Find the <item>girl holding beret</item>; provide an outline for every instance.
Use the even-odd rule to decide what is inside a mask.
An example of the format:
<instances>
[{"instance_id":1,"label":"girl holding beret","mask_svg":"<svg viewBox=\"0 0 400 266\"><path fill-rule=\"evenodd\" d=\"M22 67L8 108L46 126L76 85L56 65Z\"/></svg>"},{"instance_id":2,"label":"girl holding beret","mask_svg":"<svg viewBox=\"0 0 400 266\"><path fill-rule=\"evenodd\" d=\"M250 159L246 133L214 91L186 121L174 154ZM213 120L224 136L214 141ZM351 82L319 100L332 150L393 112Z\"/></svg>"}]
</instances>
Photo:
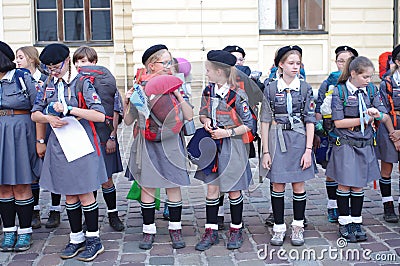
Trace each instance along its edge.
<instances>
[{"instance_id":1,"label":"girl holding beret","mask_svg":"<svg viewBox=\"0 0 400 266\"><path fill-rule=\"evenodd\" d=\"M210 134L211 138L218 141L220 145L216 152L216 169L208 174L200 170L196 172L195 178L207 183L206 210L206 217L205 232L200 241L195 247L196 250L203 251L208 249L219 242L217 219L220 192L225 192L229 194L231 213L231 222L227 246L228 249L237 249L241 247L243 242L242 229L243 196L241 190L247 189L251 181L252 176L248 159L248 153L241 136L251 130L253 125L252 116L248 106L246 93L236 85L236 70L234 66L237 60L235 56L226 51L218 50L213 50L207 53L206 74L210 83L203 91L200 112L200 120L205 130ZM234 115L240 120L239 125L235 122L232 116L232 106L228 103L233 101L235 105Z\"/></svg>"},{"instance_id":2,"label":"girl holding beret","mask_svg":"<svg viewBox=\"0 0 400 266\"><path fill-rule=\"evenodd\" d=\"M72 71L68 47L62 44L54 43L46 46L40 55L40 59L48 68L50 75L38 96L33 110L32 119L37 122L50 124L52 128L59 128L66 127L67 123L62 117L72 116L77 118L86 132L95 151L75 160L68 162L53 129L49 137L40 180L40 186L54 193L66 195L66 208L71 230L70 241L61 253L60 258L67 259L77 256L79 261L90 261L96 258L104 249L99 237L98 218L99 212L97 203L92 192L100 188L101 184L107 181L107 174L100 148L100 142L98 137L92 130L91 122L101 122L105 120L104 109L94 87L88 80L84 80L82 88L82 97L78 91L77 81L81 76ZM82 230L82 209L88 229L85 236ZM84 110L78 103L83 98L88 108Z\"/></svg>"},{"instance_id":3,"label":"girl holding beret","mask_svg":"<svg viewBox=\"0 0 400 266\"><path fill-rule=\"evenodd\" d=\"M160 141L152 141L147 139L141 134L136 134L131 148L131 152L128 165L130 180L136 180L142 189L141 198L141 210L143 217L143 237L139 244L139 248L147 250L152 248L156 233L155 216L155 196L156 188L166 188L168 198L167 202L169 211L169 224L168 228L173 248L178 249L186 247L182 235L181 215L182 211L182 199L180 186L186 186L190 184L189 177L186 167L185 144L183 135L179 134L175 134L166 138L162 136ZM149 47L144 53L142 57L142 63L145 65L149 79L143 81L144 91L147 89L145 83L158 76L162 75L166 78L179 79L171 75L172 57L166 46L161 44ZM128 126L136 120L135 129L136 132L144 128L146 123L145 117L139 113L135 107L129 100L133 92L133 88L126 93L124 105L125 114L123 119ZM171 94L179 104L177 105L179 112L179 119L192 120L193 116L193 112L191 107L184 99L177 88Z\"/></svg>"},{"instance_id":4,"label":"girl holding beret","mask_svg":"<svg viewBox=\"0 0 400 266\"><path fill-rule=\"evenodd\" d=\"M45 134L45 127L42 125L33 123L30 117L31 110L34 104L39 87L30 74L17 69L13 62L15 58L14 53L10 47L5 43L0 41L0 84L1 88L0 107L0 145L1 149L0 158L2 165L0 172L0 213L3 224L3 239L0 247L1 251L24 251L29 249L32 243L32 231L31 224L34 200L31 189L31 183L40 175L40 162L39 157L43 157L46 149L37 149L36 142L37 138L42 139ZM20 223L18 229L15 223L16 214Z\"/></svg>"},{"instance_id":5,"label":"girl holding beret","mask_svg":"<svg viewBox=\"0 0 400 266\"><path fill-rule=\"evenodd\" d=\"M302 48L295 46L285 46L278 50L275 62L282 74L279 79L271 82L264 90L264 99L261 112L261 128L263 148L262 168L270 169L267 176L272 184L271 199L275 224L273 228L274 235L270 242L273 245L282 246L286 235L286 226L284 222L284 196L286 183L292 183L293 193L293 217L291 240L292 245L304 245L303 235L304 229L304 216L306 201L305 181L314 177L314 170L312 166L312 144L314 132L314 104L311 86L305 82L300 80L298 76L301 65Z\"/></svg>"}]
</instances>

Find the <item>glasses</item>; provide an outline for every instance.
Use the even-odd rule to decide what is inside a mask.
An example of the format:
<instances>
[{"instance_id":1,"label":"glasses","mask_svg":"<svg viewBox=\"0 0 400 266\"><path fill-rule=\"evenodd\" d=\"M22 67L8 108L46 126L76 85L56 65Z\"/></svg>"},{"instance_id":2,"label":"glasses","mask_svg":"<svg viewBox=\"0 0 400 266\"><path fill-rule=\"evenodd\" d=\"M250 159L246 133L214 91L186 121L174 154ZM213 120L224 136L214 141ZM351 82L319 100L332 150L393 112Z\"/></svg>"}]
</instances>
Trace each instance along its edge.
<instances>
[{"instance_id":1,"label":"glasses","mask_svg":"<svg viewBox=\"0 0 400 266\"><path fill-rule=\"evenodd\" d=\"M49 72L52 73L56 73L56 74L60 73L64 65L65 61L63 61L60 67L50 67L46 66Z\"/></svg>"},{"instance_id":2,"label":"glasses","mask_svg":"<svg viewBox=\"0 0 400 266\"><path fill-rule=\"evenodd\" d=\"M172 66L172 61L168 61L160 62L162 61L157 61L153 63L158 63L162 64L164 68L167 68Z\"/></svg>"}]
</instances>

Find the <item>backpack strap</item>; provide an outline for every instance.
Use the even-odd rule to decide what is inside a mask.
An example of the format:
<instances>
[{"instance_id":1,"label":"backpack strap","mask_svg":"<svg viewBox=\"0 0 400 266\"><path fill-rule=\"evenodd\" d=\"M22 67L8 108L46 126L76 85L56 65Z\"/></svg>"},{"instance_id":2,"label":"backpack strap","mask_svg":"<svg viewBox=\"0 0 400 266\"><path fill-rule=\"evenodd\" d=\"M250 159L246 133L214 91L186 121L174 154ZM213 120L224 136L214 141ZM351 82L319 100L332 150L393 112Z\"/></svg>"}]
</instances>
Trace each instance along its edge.
<instances>
[{"instance_id":1,"label":"backpack strap","mask_svg":"<svg viewBox=\"0 0 400 266\"><path fill-rule=\"evenodd\" d=\"M392 95L393 97L393 91L392 82L389 76L386 76L384 80L385 81L387 94L388 100L391 108L390 113L393 117L393 124L396 129L397 126L397 119L393 100Z\"/></svg>"},{"instance_id":2,"label":"backpack strap","mask_svg":"<svg viewBox=\"0 0 400 266\"><path fill-rule=\"evenodd\" d=\"M268 86L268 91L270 103L270 106L272 113L273 118L275 119L275 99L277 86L277 82L270 82Z\"/></svg>"},{"instance_id":3,"label":"backpack strap","mask_svg":"<svg viewBox=\"0 0 400 266\"><path fill-rule=\"evenodd\" d=\"M340 98L343 102L343 106L346 107L347 105L347 100L348 94L347 87L345 85L341 84L337 84L339 96Z\"/></svg>"},{"instance_id":4,"label":"backpack strap","mask_svg":"<svg viewBox=\"0 0 400 266\"><path fill-rule=\"evenodd\" d=\"M301 116L303 116L303 114L305 107L307 99L308 87L306 82L301 80L300 81L300 89L302 101L300 111Z\"/></svg>"}]
</instances>

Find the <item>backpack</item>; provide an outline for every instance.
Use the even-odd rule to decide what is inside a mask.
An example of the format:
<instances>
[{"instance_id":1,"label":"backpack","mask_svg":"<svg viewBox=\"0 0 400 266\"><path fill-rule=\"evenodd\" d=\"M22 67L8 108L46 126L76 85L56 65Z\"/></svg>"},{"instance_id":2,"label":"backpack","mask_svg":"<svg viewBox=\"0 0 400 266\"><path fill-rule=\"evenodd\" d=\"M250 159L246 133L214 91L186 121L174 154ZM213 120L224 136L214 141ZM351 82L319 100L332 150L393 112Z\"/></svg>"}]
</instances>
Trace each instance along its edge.
<instances>
[{"instance_id":1,"label":"backpack","mask_svg":"<svg viewBox=\"0 0 400 266\"><path fill-rule=\"evenodd\" d=\"M385 53L380 54L378 59L379 67L379 76L382 80L383 79L383 75L390 69L390 65L389 62L391 58L392 53L390 52L383 52Z\"/></svg>"},{"instance_id":2,"label":"backpack","mask_svg":"<svg viewBox=\"0 0 400 266\"><path fill-rule=\"evenodd\" d=\"M325 131L329 133L333 131L334 127L334 121L330 118L332 118L332 111L330 107L330 113L326 113L323 117L323 126L325 130ZM348 92L348 91L345 85L341 84L337 84L337 86L339 94L340 99L343 101L343 105L345 108L347 104ZM367 93L372 104L373 100L375 93L375 87L373 83L369 83L366 89L367 89ZM330 99L326 99L329 97L327 96L324 100L324 104L326 103L325 99L326 101L331 103L333 88L331 91L326 92L331 94L329 96ZM321 107L321 114L322 112L322 105Z\"/></svg>"},{"instance_id":3,"label":"backpack","mask_svg":"<svg viewBox=\"0 0 400 266\"><path fill-rule=\"evenodd\" d=\"M341 71L336 71L331 73L328 77L326 81L327 83L327 90L325 93L325 97L323 102L320 108L323 119L323 124L322 122L323 129L327 132L331 131L332 127L331 119L332 115L331 103L332 101L332 96L334 89L338 82L338 80L341 74Z\"/></svg>"},{"instance_id":4,"label":"backpack","mask_svg":"<svg viewBox=\"0 0 400 266\"><path fill-rule=\"evenodd\" d=\"M393 89L392 82L390 76L386 76L383 80L385 81L387 93L388 102L389 102L391 108L390 113L393 117L393 125L396 130L397 124L397 116L394 105L393 96Z\"/></svg>"},{"instance_id":5,"label":"backpack","mask_svg":"<svg viewBox=\"0 0 400 266\"><path fill-rule=\"evenodd\" d=\"M26 85L24 79L25 75L27 74L31 75L29 70L24 68L19 68L15 69L14 77L15 77L16 84L19 90L21 90L24 95L27 99L28 96L28 93Z\"/></svg>"},{"instance_id":6,"label":"backpack","mask_svg":"<svg viewBox=\"0 0 400 266\"><path fill-rule=\"evenodd\" d=\"M236 104L236 98L238 95L236 91L232 89L230 89L228 93L227 106L230 108L226 108L229 110L229 115L232 120L236 126L238 126L242 125L239 118L237 114L236 107L235 102ZM248 106L249 111L250 109L252 120L252 126L251 130L246 132L246 133L241 136L242 138L243 143L247 144L255 140L257 136L257 131L258 127L257 122L257 116L255 112L251 106ZM214 93L214 84L211 84L205 88L204 93L209 95L213 95ZM239 97L241 97L240 94Z\"/></svg>"}]
</instances>

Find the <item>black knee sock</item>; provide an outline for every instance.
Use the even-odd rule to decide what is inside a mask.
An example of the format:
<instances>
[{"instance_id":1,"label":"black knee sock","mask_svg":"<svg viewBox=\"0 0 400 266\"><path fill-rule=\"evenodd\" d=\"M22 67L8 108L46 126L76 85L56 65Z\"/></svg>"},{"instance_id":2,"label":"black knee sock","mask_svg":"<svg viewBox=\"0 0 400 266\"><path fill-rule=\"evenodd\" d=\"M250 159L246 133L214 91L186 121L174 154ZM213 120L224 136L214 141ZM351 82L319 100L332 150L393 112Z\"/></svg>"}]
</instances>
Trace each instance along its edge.
<instances>
[{"instance_id":1,"label":"black knee sock","mask_svg":"<svg viewBox=\"0 0 400 266\"><path fill-rule=\"evenodd\" d=\"M299 220L304 220L304 217L306 205L306 192L302 192L304 193L293 193L293 206L294 220L301 221Z\"/></svg>"},{"instance_id":2,"label":"black knee sock","mask_svg":"<svg viewBox=\"0 0 400 266\"><path fill-rule=\"evenodd\" d=\"M382 197L387 197L391 196L391 178L389 177L381 177L379 180L379 184Z\"/></svg>"},{"instance_id":3,"label":"black knee sock","mask_svg":"<svg viewBox=\"0 0 400 266\"><path fill-rule=\"evenodd\" d=\"M326 181L326 187L327 195L329 200L336 200L337 198L336 191L338 187L338 183L335 181Z\"/></svg>"},{"instance_id":4,"label":"black knee sock","mask_svg":"<svg viewBox=\"0 0 400 266\"><path fill-rule=\"evenodd\" d=\"M275 224L284 224L284 197L285 191L281 192L276 192L272 190L271 195L271 200Z\"/></svg>"},{"instance_id":5,"label":"black knee sock","mask_svg":"<svg viewBox=\"0 0 400 266\"><path fill-rule=\"evenodd\" d=\"M4 198L0 199L0 212L1 218L3 222L3 228L15 227L15 220L16 212L15 205L15 201L14 197L10 198Z\"/></svg>"},{"instance_id":6,"label":"black knee sock","mask_svg":"<svg viewBox=\"0 0 400 266\"><path fill-rule=\"evenodd\" d=\"M15 208L19 221L19 226L21 229L26 228L30 228L31 226L33 210L33 205L34 199L32 196L31 198L24 200L15 200Z\"/></svg>"},{"instance_id":7,"label":"black knee sock","mask_svg":"<svg viewBox=\"0 0 400 266\"><path fill-rule=\"evenodd\" d=\"M364 192L363 190L358 192L353 191L352 190L350 195L351 203L351 216L354 217L360 217L361 215L363 204L364 196Z\"/></svg>"},{"instance_id":8,"label":"black knee sock","mask_svg":"<svg viewBox=\"0 0 400 266\"><path fill-rule=\"evenodd\" d=\"M51 198L52 206L59 206L61 202L61 195L59 194L51 193Z\"/></svg>"},{"instance_id":9,"label":"black knee sock","mask_svg":"<svg viewBox=\"0 0 400 266\"><path fill-rule=\"evenodd\" d=\"M82 206L83 214L84 212L85 222L87 226L87 232L97 232L98 230L98 219L99 213L98 204L96 201L91 204L86 206Z\"/></svg>"},{"instance_id":10,"label":"black knee sock","mask_svg":"<svg viewBox=\"0 0 400 266\"><path fill-rule=\"evenodd\" d=\"M33 205L35 206L39 205L39 200L40 188L39 183L32 183L31 186L32 193L34 200Z\"/></svg>"},{"instance_id":11,"label":"black knee sock","mask_svg":"<svg viewBox=\"0 0 400 266\"><path fill-rule=\"evenodd\" d=\"M93 194L96 201L97 198L97 190L95 191L93 191Z\"/></svg>"},{"instance_id":12,"label":"black knee sock","mask_svg":"<svg viewBox=\"0 0 400 266\"><path fill-rule=\"evenodd\" d=\"M79 200L78 202L71 204L66 203L66 209L69 222L72 234L73 233L77 233L82 231L82 208L81 203Z\"/></svg>"},{"instance_id":13,"label":"black knee sock","mask_svg":"<svg viewBox=\"0 0 400 266\"><path fill-rule=\"evenodd\" d=\"M169 221L172 222L179 222L181 221L182 207L182 201L175 202L167 201L169 212Z\"/></svg>"},{"instance_id":14,"label":"black knee sock","mask_svg":"<svg viewBox=\"0 0 400 266\"><path fill-rule=\"evenodd\" d=\"M229 198L230 204L231 220L232 224L236 225L240 225L242 222L243 204L243 196L241 193L240 196L238 198L234 199Z\"/></svg>"},{"instance_id":15,"label":"black knee sock","mask_svg":"<svg viewBox=\"0 0 400 266\"><path fill-rule=\"evenodd\" d=\"M116 210L116 189L114 185L112 187L108 188L102 188L103 196L107 206L107 208L109 211L112 210Z\"/></svg>"},{"instance_id":16,"label":"black knee sock","mask_svg":"<svg viewBox=\"0 0 400 266\"><path fill-rule=\"evenodd\" d=\"M143 224L148 225L153 224L155 221L155 202L149 203L145 203L141 202L141 208L143 219Z\"/></svg>"},{"instance_id":17,"label":"black knee sock","mask_svg":"<svg viewBox=\"0 0 400 266\"><path fill-rule=\"evenodd\" d=\"M219 198L215 199L207 199L206 197L206 224L217 224L217 217L219 205Z\"/></svg>"},{"instance_id":18,"label":"black knee sock","mask_svg":"<svg viewBox=\"0 0 400 266\"><path fill-rule=\"evenodd\" d=\"M344 191L337 189L336 194L337 194L337 198L338 210L340 216L349 216L349 205L350 191Z\"/></svg>"}]
</instances>

